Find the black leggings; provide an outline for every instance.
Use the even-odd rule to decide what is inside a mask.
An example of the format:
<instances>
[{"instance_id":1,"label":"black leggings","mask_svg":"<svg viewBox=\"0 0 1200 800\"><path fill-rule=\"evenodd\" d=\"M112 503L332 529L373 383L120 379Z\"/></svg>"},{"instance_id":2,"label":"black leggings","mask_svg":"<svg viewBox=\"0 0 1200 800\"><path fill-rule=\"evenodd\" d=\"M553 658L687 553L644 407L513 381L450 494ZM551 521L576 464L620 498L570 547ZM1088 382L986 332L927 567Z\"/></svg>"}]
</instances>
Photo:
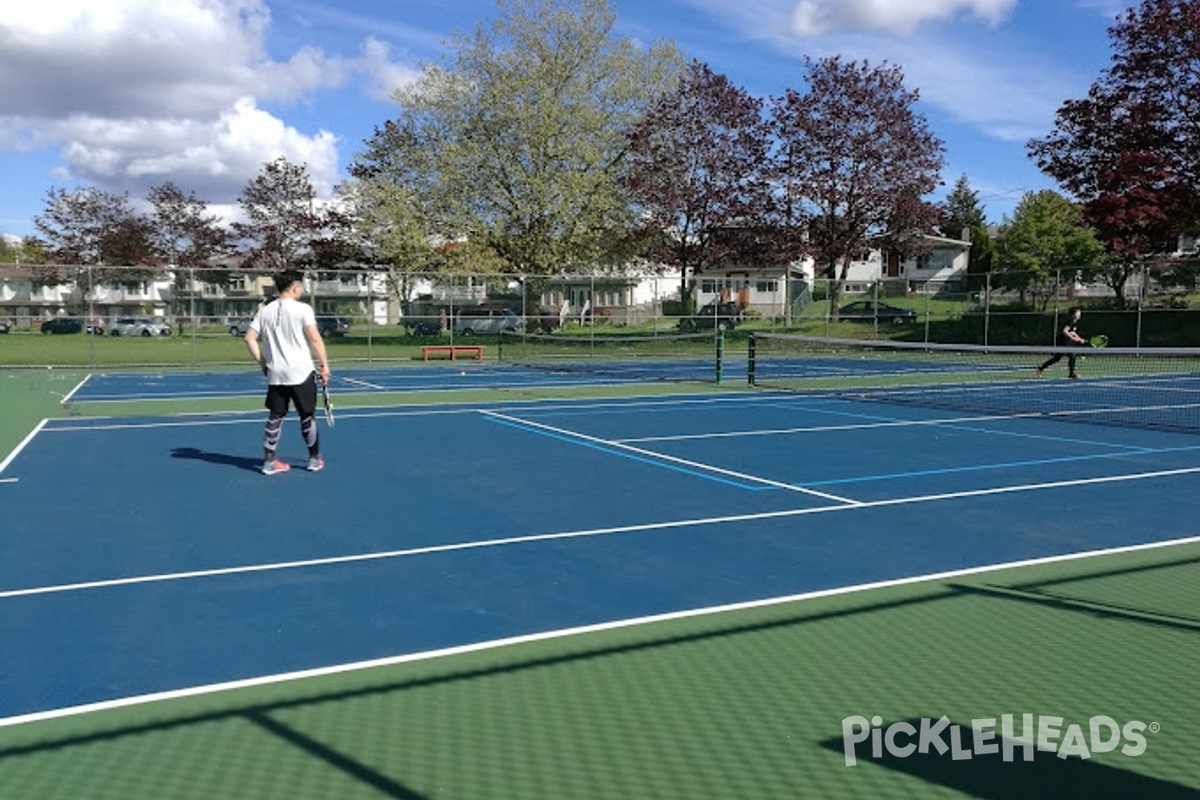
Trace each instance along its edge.
<instances>
[{"instance_id":1,"label":"black leggings","mask_svg":"<svg viewBox=\"0 0 1200 800\"><path fill-rule=\"evenodd\" d=\"M1045 362L1039 368L1040 372L1059 362L1065 355L1060 353L1053 356ZM1069 376L1076 376L1076 362L1077 356L1073 353L1067 355Z\"/></svg>"}]
</instances>

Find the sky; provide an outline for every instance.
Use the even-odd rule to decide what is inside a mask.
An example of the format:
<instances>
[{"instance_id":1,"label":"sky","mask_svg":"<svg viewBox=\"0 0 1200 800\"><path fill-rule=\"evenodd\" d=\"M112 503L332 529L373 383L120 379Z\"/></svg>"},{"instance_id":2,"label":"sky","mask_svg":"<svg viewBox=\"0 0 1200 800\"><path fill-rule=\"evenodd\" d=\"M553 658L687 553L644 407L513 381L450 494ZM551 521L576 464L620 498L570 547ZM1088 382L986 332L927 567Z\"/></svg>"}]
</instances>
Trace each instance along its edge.
<instances>
[{"instance_id":1,"label":"sky","mask_svg":"<svg viewBox=\"0 0 1200 800\"><path fill-rule=\"evenodd\" d=\"M320 197L329 197L368 137L397 112L390 93L418 75L422 64L441 62L452 53L452 37L502 13L492 0L20 0L0 15L0 235L36 236L33 218L45 212L47 191L89 186L127 195L137 208L151 187L171 181L228 218L247 182L278 155L306 167ZM764 101L803 88L804 57L838 56L901 67L907 87L920 93L918 109L947 150L939 199L965 174L991 222L1002 223L1026 192L1059 188L1028 159L1025 143L1050 132L1057 108L1067 99L1082 98L1111 62L1109 27L1132 0L608 0L617 17L615 34L645 44L663 38Z\"/></svg>"}]
</instances>

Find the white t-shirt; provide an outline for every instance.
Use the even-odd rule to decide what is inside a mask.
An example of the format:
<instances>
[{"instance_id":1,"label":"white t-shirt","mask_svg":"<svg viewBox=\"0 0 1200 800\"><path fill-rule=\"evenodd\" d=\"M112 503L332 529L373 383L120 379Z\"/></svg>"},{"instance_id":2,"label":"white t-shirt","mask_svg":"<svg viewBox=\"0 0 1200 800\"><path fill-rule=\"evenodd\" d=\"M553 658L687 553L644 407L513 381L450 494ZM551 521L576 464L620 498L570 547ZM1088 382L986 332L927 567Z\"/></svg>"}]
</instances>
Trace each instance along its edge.
<instances>
[{"instance_id":1,"label":"white t-shirt","mask_svg":"<svg viewBox=\"0 0 1200 800\"><path fill-rule=\"evenodd\" d=\"M308 304L288 298L280 298L262 307L252 320L249 327L258 332L267 366L267 382L272 385L295 385L303 383L314 372L315 366L305 332L305 326L315 325L315 312Z\"/></svg>"}]
</instances>

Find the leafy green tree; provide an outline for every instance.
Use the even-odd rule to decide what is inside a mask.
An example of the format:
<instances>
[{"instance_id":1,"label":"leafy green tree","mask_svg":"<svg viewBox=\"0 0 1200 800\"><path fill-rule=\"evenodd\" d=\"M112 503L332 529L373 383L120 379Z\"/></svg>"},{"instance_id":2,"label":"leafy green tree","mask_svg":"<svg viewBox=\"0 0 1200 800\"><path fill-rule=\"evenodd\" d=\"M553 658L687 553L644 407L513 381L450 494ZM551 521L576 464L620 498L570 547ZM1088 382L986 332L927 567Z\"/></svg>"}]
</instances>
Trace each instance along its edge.
<instances>
[{"instance_id":1,"label":"leafy green tree","mask_svg":"<svg viewBox=\"0 0 1200 800\"><path fill-rule=\"evenodd\" d=\"M479 25L473 34L457 37L446 65L426 67L421 78L394 95L401 111L374 133L350 171L357 180L392 184L402 200L403 226L412 225L433 244L461 243L460 251L502 265L505 271L530 275L547 275L622 259L627 253L632 212L619 180L626 165L629 147L624 135L652 98L667 89L676 75L680 61L672 46L659 43L645 50L634 42L612 36L615 15L604 0L499 0L501 18Z\"/></svg>"},{"instance_id":2,"label":"leafy green tree","mask_svg":"<svg viewBox=\"0 0 1200 800\"><path fill-rule=\"evenodd\" d=\"M944 148L914 107L920 95L906 88L901 70L893 66L875 66L834 57L806 61L806 93L791 90L771 101L773 129L779 145L777 163L781 190L808 210L810 247L820 273L832 279L830 286L831 307L835 310L854 255L865 249L870 235L888 232L899 238L891 246L912 247L912 242L899 240L932 221L931 207L921 199L939 185Z\"/></svg>"},{"instance_id":3,"label":"leafy green tree","mask_svg":"<svg viewBox=\"0 0 1200 800\"><path fill-rule=\"evenodd\" d=\"M1052 190L1026 193L1015 209L1013 217L1003 224L996 251L994 274L1000 287L1020 291L1023 303L1028 293L1032 293L1043 311L1063 281L1090 280L1103 264L1103 246L1085 221L1080 206Z\"/></svg>"},{"instance_id":4,"label":"leafy green tree","mask_svg":"<svg viewBox=\"0 0 1200 800\"><path fill-rule=\"evenodd\" d=\"M0 236L0 264L39 264L45 261L46 255L46 249L43 243L33 237L27 237L17 240L11 240L6 237Z\"/></svg>"},{"instance_id":5,"label":"leafy green tree","mask_svg":"<svg viewBox=\"0 0 1200 800\"><path fill-rule=\"evenodd\" d=\"M755 222L768 218L775 202L768 177L769 133L762 116L762 103L700 62L692 61L675 89L657 99L630 132L631 160L625 178L652 246L647 253L656 260L678 268L681 278L681 298L688 301L687 276L699 274L710 264L749 262L756 256L740 245L758 238L730 235L738 229L756 228Z\"/></svg>"}]
</instances>

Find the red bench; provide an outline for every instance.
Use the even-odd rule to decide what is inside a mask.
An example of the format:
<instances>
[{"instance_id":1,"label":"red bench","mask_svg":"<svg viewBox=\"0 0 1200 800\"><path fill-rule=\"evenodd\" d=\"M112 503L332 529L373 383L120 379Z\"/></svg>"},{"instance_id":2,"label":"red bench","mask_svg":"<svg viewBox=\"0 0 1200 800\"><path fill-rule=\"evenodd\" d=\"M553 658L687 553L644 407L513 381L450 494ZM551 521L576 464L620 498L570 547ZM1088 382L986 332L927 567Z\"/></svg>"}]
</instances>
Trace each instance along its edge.
<instances>
[{"instance_id":1,"label":"red bench","mask_svg":"<svg viewBox=\"0 0 1200 800\"><path fill-rule=\"evenodd\" d=\"M436 354L447 354L451 360L455 360L458 354L473 354L476 360L482 360L484 346L480 345L427 345L421 347L422 360L425 361L429 360L430 356Z\"/></svg>"}]
</instances>

